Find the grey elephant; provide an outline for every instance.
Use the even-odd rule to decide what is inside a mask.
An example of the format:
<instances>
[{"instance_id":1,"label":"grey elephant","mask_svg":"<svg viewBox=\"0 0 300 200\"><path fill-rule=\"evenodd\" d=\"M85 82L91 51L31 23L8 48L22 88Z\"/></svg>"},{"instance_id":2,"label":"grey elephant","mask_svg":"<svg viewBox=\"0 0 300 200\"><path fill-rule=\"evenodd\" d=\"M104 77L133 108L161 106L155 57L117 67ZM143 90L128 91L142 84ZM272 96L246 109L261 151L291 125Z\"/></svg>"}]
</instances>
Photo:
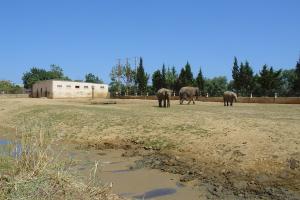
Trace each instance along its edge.
<instances>
[{"instance_id":1,"label":"grey elephant","mask_svg":"<svg viewBox=\"0 0 300 200\"><path fill-rule=\"evenodd\" d=\"M162 88L158 90L156 94L158 100L159 106L160 107L162 107L162 103L163 101L163 106L166 107L170 107L170 100L172 91L168 89L164 88Z\"/></svg>"},{"instance_id":2,"label":"grey elephant","mask_svg":"<svg viewBox=\"0 0 300 200\"><path fill-rule=\"evenodd\" d=\"M200 91L198 87L191 87L187 86L189 87L182 87L179 92L180 104L184 104L183 103L184 100L188 101L188 103L189 105L192 100L194 105L195 104L195 100L194 102L195 96L197 100L200 95Z\"/></svg>"},{"instance_id":3,"label":"grey elephant","mask_svg":"<svg viewBox=\"0 0 300 200\"><path fill-rule=\"evenodd\" d=\"M233 104L234 99L236 103L237 101L237 94L231 91L226 91L225 93L224 91L223 98L224 102L224 106L228 105L226 106L228 106L229 101L230 102L230 106L234 105Z\"/></svg>"}]
</instances>

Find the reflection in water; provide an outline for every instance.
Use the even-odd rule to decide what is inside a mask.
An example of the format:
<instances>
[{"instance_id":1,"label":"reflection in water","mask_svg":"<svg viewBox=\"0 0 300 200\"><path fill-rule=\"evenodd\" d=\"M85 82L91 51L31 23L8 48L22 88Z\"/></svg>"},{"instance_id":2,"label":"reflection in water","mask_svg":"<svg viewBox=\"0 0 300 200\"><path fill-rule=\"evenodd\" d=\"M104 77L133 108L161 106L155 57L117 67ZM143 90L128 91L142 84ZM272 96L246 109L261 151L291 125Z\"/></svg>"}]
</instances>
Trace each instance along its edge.
<instances>
[{"instance_id":1,"label":"reflection in water","mask_svg":"<svg viewBox=\"0 0 300 200\"><path fill-rule=\"evenodd\" d=\"M176 189L170 188L162 188L158 189L155 189L144 193L144 194L132 197L135 199L149 199L162 196L169 195L176 193Z\"/></svg>"},{"instance_id":2,"label":"reflection in water","mask_svg":"<svg viewBox=\"0 0 300 200\"><path fill-rule=\"evenodd\" d=\"M185 187L185 185L179 182L176 182L176 186L179 188Z\"/></svg>"},{"instance_id":3,"label":"reflection in water","mask_svg":"<svg viewBox=\"0 0 300 200\"><path fill-rule=\"evenodd\" d=\"M126 173L134 171L131 169L125 169L123 170L118 170L108 171L106 172L117 173Z\"/></svg>"},{"instance_id":4,"label":"reflection in water","mask_svg":"<svg viewBox=\"0 0 300 200\"><path fill-rule=\"evenodd\" d=\"M75 174L79 179L86 180L86 177L90 177L91 170L95 165L96 160L99 164L100 170L97 171L97 179L102 183L113 183L113 192L127 199L143 200L141 199L149 200L159 199L161 198L169 200L197 199L199 193L190 186L179 183L179 176L162 172L159 170L144 168L136 169L136 161L140 159L139 157L123 157L124 150L109 150L101 151L102 155L99 155L99 150L76 150L71 146L67 146L67 151L62 154L63 159L68 159L70 158L75 161L71 168L71 172ZM58 147L53 149L60 149Z\"/></svg>"},{"instance_id":5,"label":"reflection in water","mask_svg":"<svg viewBox=\"0 0 300 200\"><path fill-rule=\"evenodd\" d=\"M6 140L0 140L0 145L6 145L10 144L10 141Z\"/></svg>"},{"instance_id":6,"label":"reflection in water","mask_svg":"<svg viewBox=\"0 0 300 200\"><path fill-rule=\"evenodd\" d=\"M3 156L9 156L16 157L20 156L22 152L22 148L21 144L16 144L8 140L3 140L3 139L1 140L0 138L0 155Z\"/></svg>"}]
</instances>

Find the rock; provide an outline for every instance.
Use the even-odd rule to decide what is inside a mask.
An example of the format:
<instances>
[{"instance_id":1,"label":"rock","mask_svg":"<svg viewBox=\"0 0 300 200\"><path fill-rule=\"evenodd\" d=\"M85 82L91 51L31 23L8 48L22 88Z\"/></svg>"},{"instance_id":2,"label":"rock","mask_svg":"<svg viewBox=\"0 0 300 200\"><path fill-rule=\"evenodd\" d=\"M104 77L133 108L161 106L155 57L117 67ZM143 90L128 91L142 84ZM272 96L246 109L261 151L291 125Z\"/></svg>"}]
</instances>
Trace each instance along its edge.
<instances>
[{"instance_id":1,"label":"rock","mask_svg":"<svg viewBox=\"0 0 300 200\"><path fill-rule=\"evenodd\" d=\"M5 175L1 175L0 177L0 181L10 182L9 181L9 176Z\"/></svg>"},{"instance_id":2,"label":"rock","mask_svg":"<svg viewBox=\"0 0 300 200\"><path fill-rule=\"evenodd\" d=\"M144 146L144 149L147 150L152 150L153 149L152 146Z\"/></svg>"},{"instance_id":3,"label":"rock","mask_svg":"<svg viewBox=\"0 0 300 200\"><path fill-rule=\"evenodd\" d=\"M221 172L222 174L226 174L226 169L222 169Z\"/></svg>"},{"instance_id":4,"label":"rock","mask_svg":"<svg viewBox=\"0 0 300 200\"><path fill-rule=\"evenodd\" d=\"M290 178L290 173L286 170L285 170L281 172L279 176L279 177L283 179L287 179Z\"/></svg>"},{"instance_id":5,"label":"rock","mask_svg":"<svg viewBox=\"0 0 300 200\"><path fill-rule=\"evenodd\" d=\"M161 165L161 161L157 160L153 162L155 163L154 164L158 166L159 165Z\"/></svg>"},{"instance_id":6,"label":"rock","mask_svg":"<svg viewBox=\"0 0 300 200\"><path fill-rule=\"evenodd\" d=\"M292 158L288 160L289 168L293 170L294 170L300 166L300 162L297 160L293 158Z\"/></svg>"},{"instance_id":7,"label":"rock","mask_svg":"<svg viewBox=\"0 0 300 200\"><path fill-rule=\"evenodd\" d=\"M187 174L183 175L180 179L181 182L188 182L194 179L194 177L190 174Z\"/></svg>"},{"instance_id":8,"label":"rock","mask_svg":"<svg viewBox=\"0 0 300 200\"><path fill-rule=\"evenodd\" d=\"M246 181L235 181L234 183L233 181L233 185L236 189L240 190L242 190L246 189L246 188L248 185Z\"/></svg>"}]
</instances>

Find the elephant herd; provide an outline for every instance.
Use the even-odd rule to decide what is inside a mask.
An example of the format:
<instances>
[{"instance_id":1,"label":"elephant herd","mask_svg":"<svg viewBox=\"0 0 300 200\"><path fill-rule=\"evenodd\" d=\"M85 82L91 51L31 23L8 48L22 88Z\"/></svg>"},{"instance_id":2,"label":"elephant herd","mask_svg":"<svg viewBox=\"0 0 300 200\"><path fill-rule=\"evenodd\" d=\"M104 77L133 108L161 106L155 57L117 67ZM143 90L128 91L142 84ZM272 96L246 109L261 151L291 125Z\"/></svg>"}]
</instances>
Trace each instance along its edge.
<instances>
[{"instance_id":1,"label":"elephant herd","mask_svg":"<svg viewBox=\"0 0 300 200\"><path fill-rule=\"evenodd\" d=\"M192 100L194 105L195 104L195 100L197 100L200 95L200 91L198 87L182 87L179 92L179 96L180 104L183 104L184 100L189 102L188 103L189 105ZM160 107L170 107L170 100L172 93L172 91L168 89L164 88L162 88L158 90L156 94L158 100L159 106ZM237 102L237 97L236 93L230 91L226 91L223 95L224 106L228 106L230 104L231 107L233 105L233 101Z\"/></svg>"}]
</instances>

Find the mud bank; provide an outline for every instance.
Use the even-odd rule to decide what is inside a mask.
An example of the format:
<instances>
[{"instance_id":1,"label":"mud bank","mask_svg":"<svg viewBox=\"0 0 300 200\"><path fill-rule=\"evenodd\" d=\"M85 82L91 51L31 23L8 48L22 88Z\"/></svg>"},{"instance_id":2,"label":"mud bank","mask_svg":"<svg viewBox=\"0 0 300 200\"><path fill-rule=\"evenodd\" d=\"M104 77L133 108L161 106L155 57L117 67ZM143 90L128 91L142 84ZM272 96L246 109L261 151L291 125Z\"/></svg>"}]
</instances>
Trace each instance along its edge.
<instances>
[{"instance_id":1,"label":"mud bank","mask_svg":"<svg viewBox=\"0 0 300 200\"><path fill-rule=\"evenodd\" d=\"M114 149L120 149L124 150L123 157L131 158L132 157L140 157L140 159L135 161L134 169L150 168L162 170L161 171L179 175L180 183L193 183L197 188L203 194L202 198L211 199L300 199L299 170L299 162L297 159L286 161L289 163L286 168L282 170L280 174L274 174L251 172L245 171L237 167L221 166L212 166L205 162L202 162L191 157L184 153L168 150L148 148L141 143L134 141L119 140L117 141L104 141L100 143L92 144L94 143L79 144L78 149L95 149L99 150Z\"/></svg>"},{"instance_id":2,"label":"mud bank","mask_svg":"<svg viewBox=\"0 0 300 200\"><path fill-rule=\"evenodd\" d=\"M101 180L102 184L110 185L112 192L122 198L138 200L143 199L171 200L192 199L200 199L203 194L194 184L180 182L180 176L170 173L146 167L136 167L136 165L142 158L138 156L124 157L125 150L105 149L75 149L71 147L74 145L66 145L60 160L70 159L74 163L70 170L79 180L83 181L93 172L94 167L96 164L98 169L96 173L97 180Z\"/></svg>"}]
</instances>

